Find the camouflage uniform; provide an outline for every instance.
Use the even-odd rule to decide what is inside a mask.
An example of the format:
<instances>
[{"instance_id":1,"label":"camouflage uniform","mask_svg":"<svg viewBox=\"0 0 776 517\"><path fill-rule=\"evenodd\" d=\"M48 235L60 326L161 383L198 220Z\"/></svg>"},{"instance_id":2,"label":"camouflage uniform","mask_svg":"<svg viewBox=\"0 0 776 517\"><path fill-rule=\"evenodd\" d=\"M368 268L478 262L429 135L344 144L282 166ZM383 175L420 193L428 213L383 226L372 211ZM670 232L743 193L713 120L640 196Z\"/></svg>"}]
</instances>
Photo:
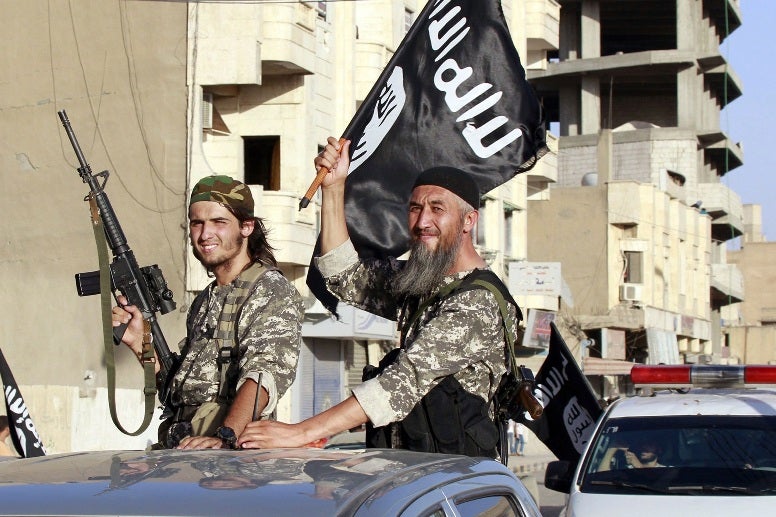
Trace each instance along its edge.
<instances>
[{"instance_id":1,"label":"camouflage uniform","mask_svg":"<svg viewBox=\"0 0 776 517\"><path fill-rule=\"evenodd\" d=\"M397 360L380 375L353 388L353 393L374 426L383 426L403 419L421 399L446 376L452 374L467 392L480 396L486 401L490 400L506 370L506 353L502 322L495 297L487 289L473 289L460 292L427 307L405 338L404 347ZM351 242L347 242L316 260L318 267L325 278L328 288L344 302L389 319L398 320L404 308L404 319L410 316L423 300L413 299L404 302L391 295L389 287L393 277L402 267L402 262L392 259L383 261L371 260L360 261ZM441 286L466 276L470 270L445 277ZM514 306L509 306L513 329L517 324ZM438 286L430 296L438 292Z\"/></svg>"},{"instance_id":2,"label":"camouflage uniform","mask_svg":"<svg viewBox=\"0 0 776 517\"><path fill-rule=\"evenodd\" d=\"M248 377L258 382L259 372L262 372L262 386L269 392L269 401L262 415L270 415L275 408L278 400L294 381L301 337L301 321L304 309L300 294L279 271L271 270L264 273L256 283L243 306L237 325L237 341L241 352L240 357L237 390ZM214 281L208 288L209 293L194 319L193 335L189 336L181 348L183 360L175 375L173 382L174 396L188 406L197 406L208 401L214 401L218 395L220 375L219 368L216 362L218 351L212 337L227 294L233 289L233 285L217 286Z\"/></svg>"}]
</instances>

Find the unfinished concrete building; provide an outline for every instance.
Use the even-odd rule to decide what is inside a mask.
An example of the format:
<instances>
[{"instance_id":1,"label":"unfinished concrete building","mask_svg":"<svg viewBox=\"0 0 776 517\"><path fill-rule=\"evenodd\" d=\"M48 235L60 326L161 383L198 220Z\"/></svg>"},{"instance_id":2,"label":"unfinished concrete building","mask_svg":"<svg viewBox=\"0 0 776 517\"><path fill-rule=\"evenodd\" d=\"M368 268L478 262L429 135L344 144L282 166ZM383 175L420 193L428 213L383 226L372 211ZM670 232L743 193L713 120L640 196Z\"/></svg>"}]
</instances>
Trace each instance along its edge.
<instances>
[{"instance_id":1,"label":"unfinished concrete building","mask_svg":"<svg viewBox=\"0 0 776 517\"><path fill-rule=\"evenodd\" d=\"M561 320L596 340L581 356L587 375L623 375L629 371L629 362L719 362L723 357L719 308L743 299L743 281L739 270L725 261L725 242L743 233L741 200L719 180L742 163L742 150L720 129L720 110L741 95L741 84L720 51L726 37L742 23L736 0L560 0L560 46L545 70L530 70L529 78L542 99L552 128L559 132L558 183L547 201L535 201L529 208L529 260L558 261L563 264L563 277L574 297L561 306ZM602 382L602 392L617 391L617 382Z\"/></svg>"}]
</instances>

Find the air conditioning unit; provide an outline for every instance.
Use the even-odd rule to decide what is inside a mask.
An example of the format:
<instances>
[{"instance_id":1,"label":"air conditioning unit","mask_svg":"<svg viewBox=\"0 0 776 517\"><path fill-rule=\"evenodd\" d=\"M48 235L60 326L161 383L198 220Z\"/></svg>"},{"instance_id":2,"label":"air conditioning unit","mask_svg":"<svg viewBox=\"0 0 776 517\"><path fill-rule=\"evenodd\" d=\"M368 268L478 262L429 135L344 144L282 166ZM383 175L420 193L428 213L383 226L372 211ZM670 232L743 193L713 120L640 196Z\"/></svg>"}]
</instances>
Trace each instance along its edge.
<instances>
[{"instance_id":1,"label":"air conditioning unit","mask_svg":"<svg viewBox=\"0 0 776 517\"><path fill-rule=\"evenodd\" d=\"M620 301L642 301L642 294L643 286L639 284L632 284L627 283L620 285Z\"/></svg>"},{"instance_id":2,"label":"air conditioning unit","mask_svg":"<svg viewBox=\"0 0 776 517\"><path fill-rule=\"evenodd\" d=\"M713 358L714 357L710 354L699 354L698 357L698 364L702 364L704 365L708 364L712 364Z\"/></svg>"},{"instance_id":3,"label":"air conditioning unit","mask_svg":"<svg viewBox=\"0 0 776 517\"><path fill-rule=\"evenodd\" d=\"M202 108L201 112L202 116L202 129L212 129L213 119L213 93L203 92L202 95Z\"/></svg>"}]
</instances>

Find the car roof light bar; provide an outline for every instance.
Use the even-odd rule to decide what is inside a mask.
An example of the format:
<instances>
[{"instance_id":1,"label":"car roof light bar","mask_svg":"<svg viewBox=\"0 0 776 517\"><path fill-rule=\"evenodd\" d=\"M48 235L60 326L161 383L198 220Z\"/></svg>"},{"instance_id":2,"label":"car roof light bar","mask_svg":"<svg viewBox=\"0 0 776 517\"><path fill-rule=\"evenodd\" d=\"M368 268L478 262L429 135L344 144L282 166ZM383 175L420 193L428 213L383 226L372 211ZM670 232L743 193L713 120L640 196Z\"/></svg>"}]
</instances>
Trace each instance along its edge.
<instances>
[{"instance_id":1,"label":"car roof light bar","mask_svg":"<svg viewBox=\"0 0 776 517\"><path fill-rule=\"evenodd\" d=\"M676 388L689 388L693 387L714 388L751 387L767 385L771 386L776 385L776 366L762 365L643 365L635 364L631 371L631 379L637 387L642 386Z\"/></svg>"}]
</instances>

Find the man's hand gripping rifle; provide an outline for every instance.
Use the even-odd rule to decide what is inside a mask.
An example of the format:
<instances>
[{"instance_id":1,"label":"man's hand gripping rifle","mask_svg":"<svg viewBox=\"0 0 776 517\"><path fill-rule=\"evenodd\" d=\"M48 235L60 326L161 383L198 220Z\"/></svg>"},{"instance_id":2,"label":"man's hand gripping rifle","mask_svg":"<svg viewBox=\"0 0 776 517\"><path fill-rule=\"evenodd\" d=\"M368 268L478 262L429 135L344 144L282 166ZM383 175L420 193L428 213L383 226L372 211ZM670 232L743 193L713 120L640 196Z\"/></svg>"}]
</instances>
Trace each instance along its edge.
<instances>
[{"instance_id":1,"label":"man's hand gripping rifle","mask_svg":"<svg viewBox=\"0 0 776 517\"><path fill-rule=\"evenodd\" d=\"M114 297L123 294L130 305L136 306L150 326L152 341L161 368L156 381L164 390L158 397L164 404L167 400L168 376L175 366L177 357L171 353L157 320L156 313L165 314L175 309L176 305L160 269L156 264L140 268L128 244L108 198L104 190L109 174L107 170L94 175L85 159L70 124L65 110L57 112L80 163L78 171L84 183L89 184L90 192L84 200L94 199L97 207L108 245L114 257L110 267L110 274ZM100 293L99 271L75 274L78 294L84 296ZM126 329L126 324L113 328L114 343L118 345Z\"/></svg>"}]
</instances>

